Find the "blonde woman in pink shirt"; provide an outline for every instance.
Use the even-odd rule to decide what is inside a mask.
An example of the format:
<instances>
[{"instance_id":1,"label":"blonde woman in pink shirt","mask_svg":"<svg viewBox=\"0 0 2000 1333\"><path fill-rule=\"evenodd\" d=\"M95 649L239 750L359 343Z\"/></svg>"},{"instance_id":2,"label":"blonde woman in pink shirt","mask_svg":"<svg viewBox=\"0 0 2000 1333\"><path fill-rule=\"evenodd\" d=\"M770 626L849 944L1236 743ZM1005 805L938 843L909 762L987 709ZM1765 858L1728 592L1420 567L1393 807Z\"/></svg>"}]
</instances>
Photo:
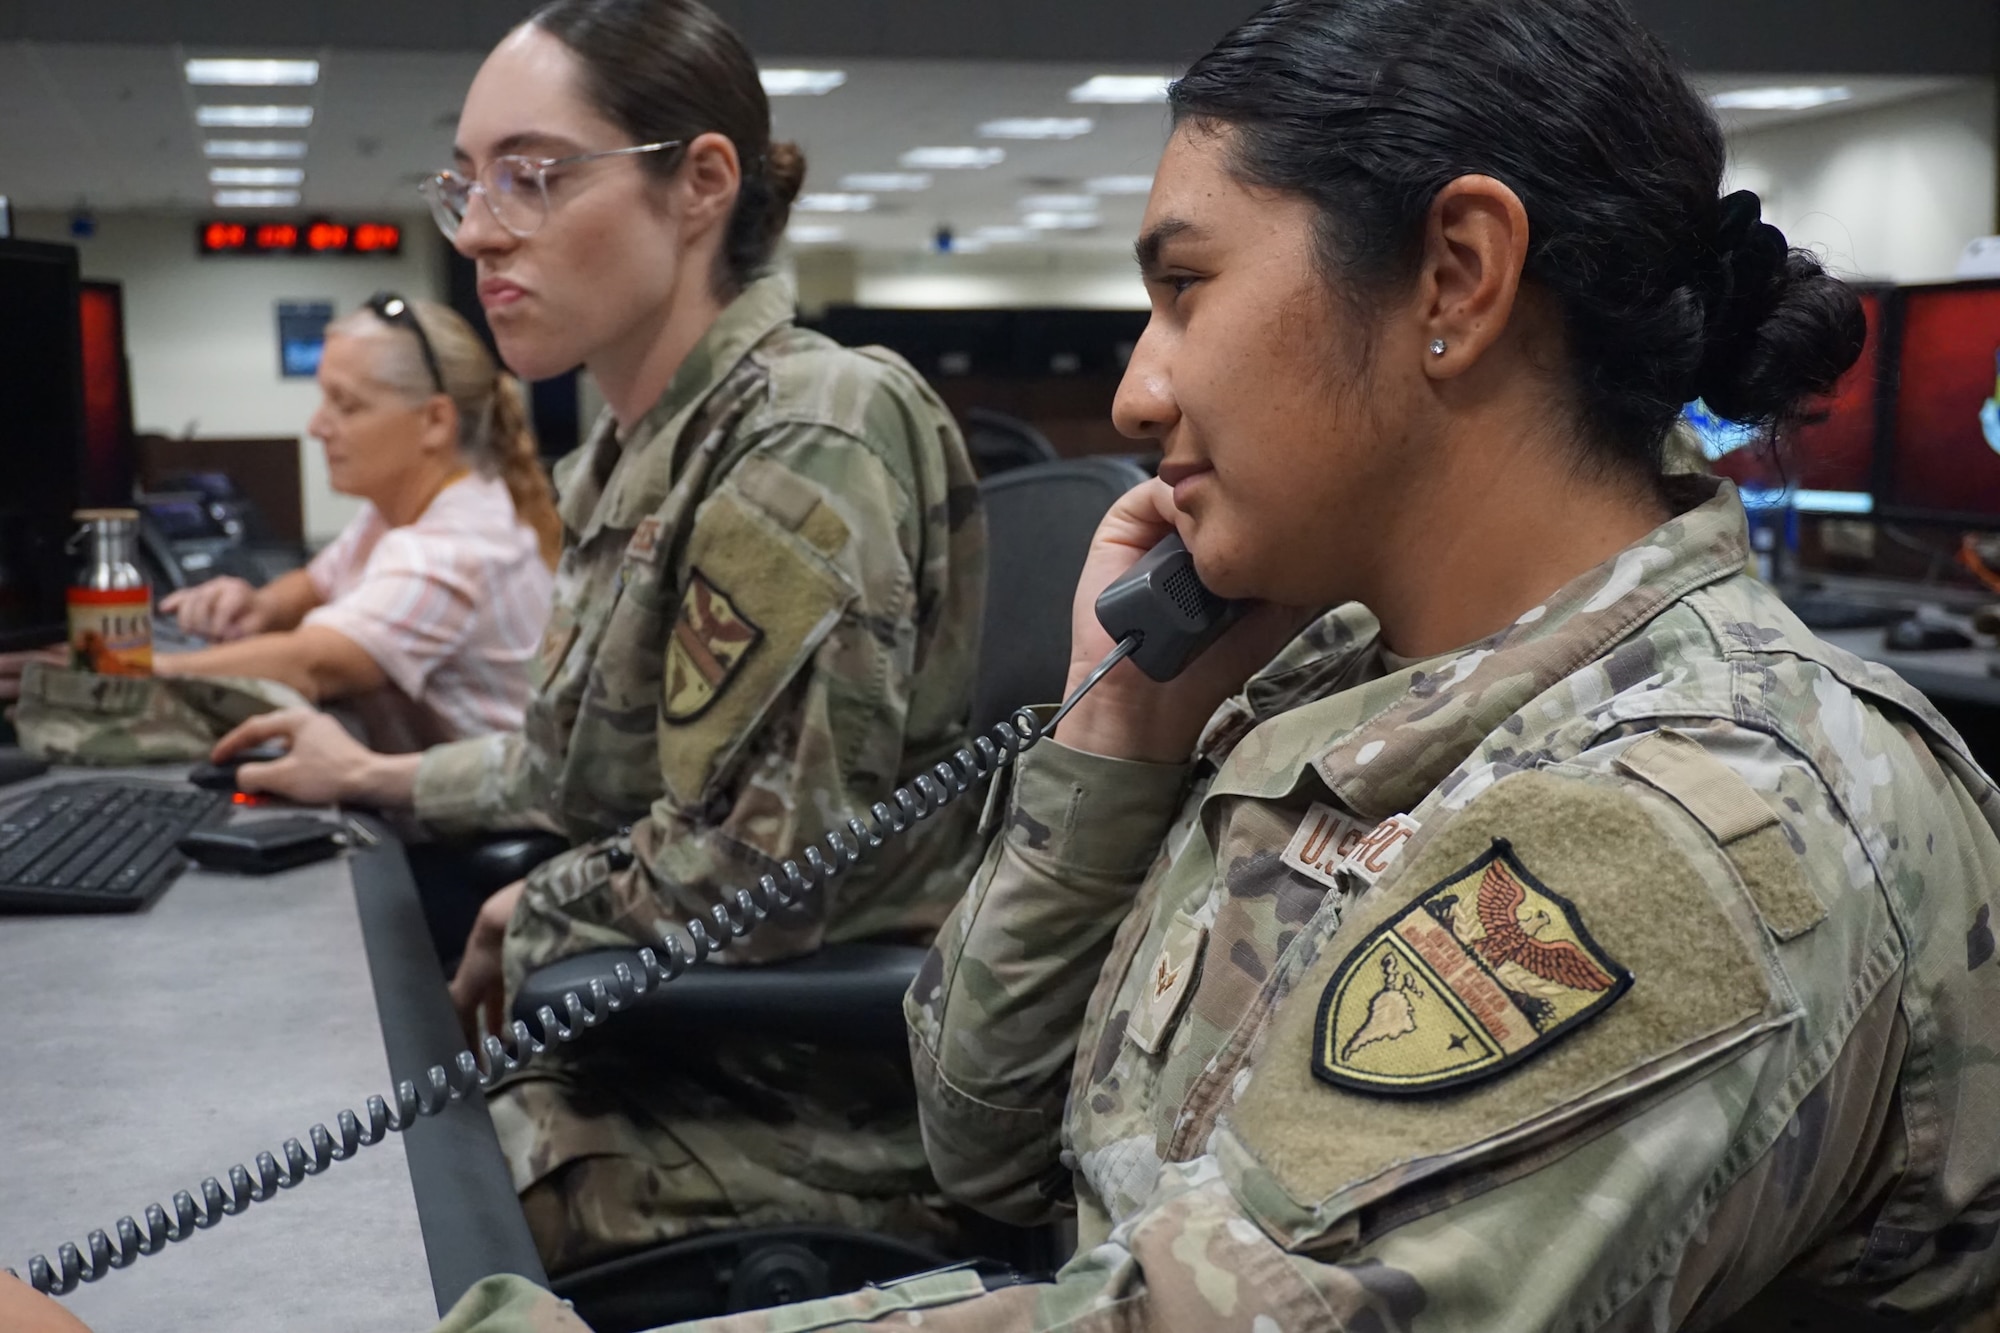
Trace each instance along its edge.
<instances>
[{"instance_id":1,"label":"blonde woman in pink shirt","mask_svg":"<svg viewBox=\"0 0 2000 1333\"><path fill-rule=\"evenodd\" d=\"M219 578L167 597L161 608L213 646L155 660L161 673L252 676L279 680L321 704L339 701L357 714L376 750L409 751L468 736L519 729L530 688L529 670L548 615L560 526L516 382L499 367L464 319L445 307L384 293L329 328L318 378L324 399L308 428L324 445L332 488L367 501L362 511L312 563L257 590L235 578Z\"/></svg>"}]
</instances>

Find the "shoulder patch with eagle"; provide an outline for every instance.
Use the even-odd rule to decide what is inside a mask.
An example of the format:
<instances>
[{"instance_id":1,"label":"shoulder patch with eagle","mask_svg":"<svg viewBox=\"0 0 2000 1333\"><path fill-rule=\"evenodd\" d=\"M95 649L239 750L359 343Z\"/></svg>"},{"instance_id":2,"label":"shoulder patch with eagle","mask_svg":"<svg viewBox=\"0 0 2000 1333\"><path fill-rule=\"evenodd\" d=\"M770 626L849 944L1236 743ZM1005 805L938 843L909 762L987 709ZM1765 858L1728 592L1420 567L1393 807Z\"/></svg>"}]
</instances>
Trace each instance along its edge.
<instances>
[{"instance_id":1,"label":"shoulder patch with eagle","mask_svg":"<svg viewBox=\"0 0 2000 1333\"><path fill-rule=\"evenodd\" d=\"M1367 1094L1404 1095L1440 1092L1491 1077L1542 1052L1567 1033L1604 1012L1631 988L1632 975L1595 942L1574 905L1535 879L1505 840L1495 840L1489 852L1424 892L1362 942L1338 968L1319 1001L1311 1073L1327 1083Z\"/></svg>"},{"instance_id":2,"label":"shoulder patch with eagle","mask_svg":"<svg viewBox=\"0 0 2000 1333\"><path fill-rule=\"evenodd\" d=\"M693 569L681 600L678 617L668 640L665 669L663 715L669 723L686 723L699 717L716 701L763 637L762 629L745 616L699 569Z\"/></svg>"}]
</instances>

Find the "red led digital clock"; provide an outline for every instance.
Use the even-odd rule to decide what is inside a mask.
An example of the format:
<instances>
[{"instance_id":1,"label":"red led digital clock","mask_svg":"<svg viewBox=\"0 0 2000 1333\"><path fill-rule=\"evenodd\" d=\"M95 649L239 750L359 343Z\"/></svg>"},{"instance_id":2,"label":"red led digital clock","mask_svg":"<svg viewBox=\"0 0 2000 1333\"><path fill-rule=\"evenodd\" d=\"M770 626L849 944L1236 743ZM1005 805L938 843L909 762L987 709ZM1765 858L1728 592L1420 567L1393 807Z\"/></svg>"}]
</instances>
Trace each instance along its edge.
<instances>
[{"instance_id":1,"label":"red led digital clock","mask_svg":"<svg viewBox=\"0 0 2000 1333\"><path fill-rule=\"evenodd\" d=\"M348 223L324 220L306 222L243 220L208 220L197 225L197 249L200 256L243 255L399 255L403 236L400 225L386 222Z\"/></svg>"}]
</instances>

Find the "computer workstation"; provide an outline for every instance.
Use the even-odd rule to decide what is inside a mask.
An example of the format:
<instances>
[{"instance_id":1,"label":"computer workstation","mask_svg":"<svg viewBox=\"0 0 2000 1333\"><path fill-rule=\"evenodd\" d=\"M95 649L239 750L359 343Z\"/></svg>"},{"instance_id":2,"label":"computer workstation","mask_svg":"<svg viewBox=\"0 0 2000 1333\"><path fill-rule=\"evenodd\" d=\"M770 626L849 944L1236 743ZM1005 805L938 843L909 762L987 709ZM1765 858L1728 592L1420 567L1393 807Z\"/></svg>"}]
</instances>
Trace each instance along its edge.
<instances>
[{"instance_id":1,"label":"computer workstation","mask_svg":"<svg viewBox=\"0 0 2000 1333\"><path fill-rule=\"evenodd\" d=\"M256 1157L350 1106L458 1048L460 1038L401 846L380 824L336 857L257 877L190 867L176 849L186 831L298 817L190 784L187 765L50 770L0 745L0 987L17 1021L0 1106L7 1133L0 1151L0 1267L22 1267L33 1254L96 1269L124 1244L66 1261L59 1248L130 1213L167 1252L68 1297L72 1310L99 1328L158 1327L160 1310L198 1311L211 1331L309 1325L336 1309L357 1328L423 1327L476 1280L498 1270L543 1275L482 1101L467 1098L368 1149L305 1191L248 1183L264 1173ZM0 241L0 474L0 652L64 641L72 513L88 499L130 498L129 465L87 429L83 290L72 248ZM212 1175L225 1176L220 1197L187 1204L206 1219L192 1226L143 1218L149 1202L181 1211L173 1196ZM225 1243L165 1244L224 1221ZM231 1162L252 1168L244 1184L225 1179Z\"/></svg>"},{"instance_id":2,"label":"computer workstation","mask_svg":"<svg viewBox=\"0 0 2000 1333\"><path fill-rule=\"evenodd\" d=\"M1987 535L2000 532L2000 282L1973 282L1902 288L1860 287L1869 333L1862 357L1831 395L1820 418L1797 427L1775 455L1751 432L1715 419L1697 405L1688 412L1717 471L1742 488L1760 558L1796 613L1828 642L1896 669L1946 710L2000 708L2000 649L1976 627L1981 610L2000 599L2000 582L1981 577L1973 565Z\"/></svg>"},{"instance_id":3,"label":"computer workstation","mask_svg":"<svg viewBox=\"0 0 2000 1333\"><path fill-rule=\"evenodd\" d=\"M166 905L175 905L181 901L187 901L192 898L192 895L188 895L188 900L183 897L171 897L165 901ZM191 887L199 882L193 879L189 879L191 880L186 882L183 887ZM151 918L155 921L159 921L165 918L160 915L155 915ZM180 894L180 889L176 889L176 895ZM1836 512L1842 512L1842 510L1836 510ZM1836 494L1838 494L1838 490L1836 490ZM356 887L356 891L358 891L358 887Z\"/></svg>"}]
</instances>

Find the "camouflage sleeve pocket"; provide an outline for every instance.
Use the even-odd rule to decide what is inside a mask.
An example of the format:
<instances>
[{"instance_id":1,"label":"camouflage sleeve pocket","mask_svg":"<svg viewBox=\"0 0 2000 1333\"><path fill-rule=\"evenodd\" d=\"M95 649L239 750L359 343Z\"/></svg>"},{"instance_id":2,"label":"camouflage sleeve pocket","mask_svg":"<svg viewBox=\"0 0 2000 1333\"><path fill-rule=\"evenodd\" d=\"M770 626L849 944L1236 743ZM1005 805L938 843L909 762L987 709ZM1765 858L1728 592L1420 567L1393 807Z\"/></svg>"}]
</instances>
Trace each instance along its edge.
<instances>
[{"instance_id":1,"label":"camouflage sleeve pocket","mask_svg":"<svg viewBox=\"0 0 2000 1333\"><path fill-rule=\"evenodd\" d=\"M704 504L688 548L688 569L666 645L659 729L660 766L669 797L684 805L699 801L748 745L776 700L803 669L859 593L850 581L806 542L730 492L721 491Z\"/></svg>"}]
</instances>

